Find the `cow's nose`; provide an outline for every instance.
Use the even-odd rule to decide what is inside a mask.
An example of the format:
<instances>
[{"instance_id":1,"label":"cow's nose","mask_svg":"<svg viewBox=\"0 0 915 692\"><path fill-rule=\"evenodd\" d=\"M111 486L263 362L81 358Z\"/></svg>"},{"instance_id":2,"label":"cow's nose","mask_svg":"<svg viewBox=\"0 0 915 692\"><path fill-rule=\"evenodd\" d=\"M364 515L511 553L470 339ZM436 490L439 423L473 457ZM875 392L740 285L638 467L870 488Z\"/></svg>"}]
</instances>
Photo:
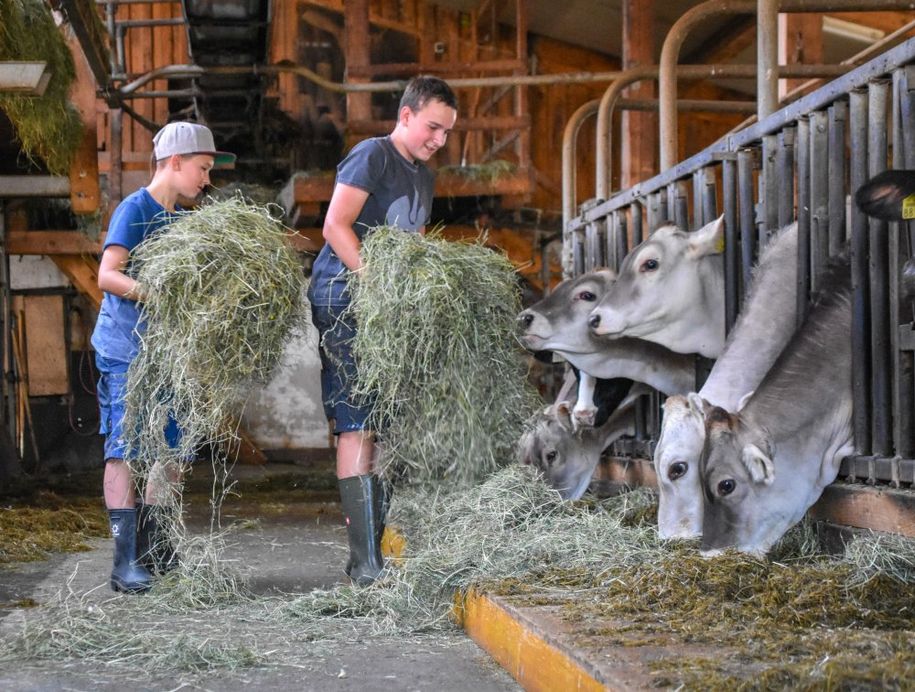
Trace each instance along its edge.
<instances>
[{"instance_id":1,"label":"cow's nose","mask_svg":"<svg viewBox=\"0 0 915 692\"><path fill-rule=\"evenodd\" d=\"M595 313L590 316L588 320L589 327L592 329L596 329L600 324L601 320L600 315Z\"/></svg>"},{"instance_id":2,"label":"cow's nose","mask_svg":"<svg viewBox=\"0 0 915 692\"><path fill-rule=\"evenodd\" d=\"M518 321L521 327L525 329L529 328L532 323L534 319L534 314L526 311L519 314Z\"/></svg>"}]
</instances>

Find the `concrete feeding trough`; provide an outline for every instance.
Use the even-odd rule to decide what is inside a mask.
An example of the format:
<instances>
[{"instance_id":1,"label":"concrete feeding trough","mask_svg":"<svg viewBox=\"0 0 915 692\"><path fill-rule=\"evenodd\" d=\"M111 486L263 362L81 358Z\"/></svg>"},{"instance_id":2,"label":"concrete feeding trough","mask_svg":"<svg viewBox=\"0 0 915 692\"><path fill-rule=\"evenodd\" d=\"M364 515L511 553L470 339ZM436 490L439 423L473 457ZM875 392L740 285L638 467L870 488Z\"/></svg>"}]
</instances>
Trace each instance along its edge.
<instances>
[{"instance_id":1,"label":"concrete feeding trough","mask_svg":"<svg viewBox=\"0 0 915 692\"><path fill-rule=\"evenodd\" d=\"M26 96L40 96L44 94L51 77L51 73L47 68L47 63L43 61L1 61L0 66L0 93L8 93Z\"/></svg>"}]
</instances>

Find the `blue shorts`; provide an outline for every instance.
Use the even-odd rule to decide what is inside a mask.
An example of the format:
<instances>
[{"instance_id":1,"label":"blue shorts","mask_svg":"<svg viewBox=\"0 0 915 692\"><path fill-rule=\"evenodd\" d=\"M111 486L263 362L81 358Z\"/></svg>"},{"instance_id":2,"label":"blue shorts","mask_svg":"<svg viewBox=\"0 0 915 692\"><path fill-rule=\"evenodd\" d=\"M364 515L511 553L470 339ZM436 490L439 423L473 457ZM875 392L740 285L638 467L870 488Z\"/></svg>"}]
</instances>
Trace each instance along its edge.
<instances>
[{"instance_id":1,"label":"blue shorts","mask_svg":"<svg viewBox=\"0 0 915 692\"><path fill-rule=\"evenodd\" d=\"M97 390L97 394L100 412L100 433L105 435L104 452L104 461L128 459L123 438L124 398L127 382L127 374L129 363L104 357L96 353L96 362L100 375ZM176 420L170 417L164 433L170 448L177 448L181 438L181 432Z\"/></svg>"},{"instance_id":2,"label":"blue shorts","mask_svg":"<svg viewBox=\"0 0 915 692\"><path fill-rule=\"evenodd\" d=\"M321 377L323 405L326 417L334 422L334 434L365 430L373 407L373 401L353 394L357 371L351 348L356 330L352 320L340 318L347 306L320 306L312 305L312 320L320 335L319 350L322 366Z\"/></svg>"}]
</instances>

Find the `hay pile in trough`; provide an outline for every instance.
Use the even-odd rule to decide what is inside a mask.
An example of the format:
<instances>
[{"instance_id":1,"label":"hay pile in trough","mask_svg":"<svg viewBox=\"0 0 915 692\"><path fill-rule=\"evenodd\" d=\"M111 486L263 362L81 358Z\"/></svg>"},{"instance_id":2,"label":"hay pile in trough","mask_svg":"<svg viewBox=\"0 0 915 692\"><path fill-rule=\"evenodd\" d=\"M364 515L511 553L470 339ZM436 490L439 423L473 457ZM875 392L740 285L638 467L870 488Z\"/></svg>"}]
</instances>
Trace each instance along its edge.
<instances>
[{"instance_id":1,"label":"hay pile in trough","mask_svg":"<svg viewBox=\"0 0 915 692\"><path fill-rule=\"evenodd\" d=\"M43 96L35 97L0 93L0 108L11 121L26 156L42 158L51 174L66 175L83 134L83 124L79 114L69 101L68 94L70 86L75 78L75 69L71 53L60 31L56 26L46 3L41 0L12 0L0 3L0 61L45 61L52 76Z\"/></svg>"},{"instance_id":2,"label":"hay pile in trough","mask_svg":"<svg viewBox=\"0 0 915 692\"><path fill-rule=\"evenodd\" d=\"M437 169L439 174L449 174L465 178L476 181L492 184L502 178L513 174L516 170L516 166L511 162L497 159L486 163L466 165L462 166L444 166Z\"/></svg>"},{"instance_id":3,"label":"hay pile in trough","mask_svg":"<svg viewBox=\"0 0 915 692\"><path fill-rule=\"evenodd\" d=\"M143 242L132 254L145 295L142 305L147 327L140 351L129 370L124 430L140 471L157 461L185 462L204 442L216 446L231 440L232 426L252 385L268 381L293 333L305 320L304 281L300 261L287 243L286 231L268 211L235 198L222 202L215 202L180 216L164 230ZM183 433L179 447L170 450L162 432L171 413L180 423Z\"/></svg>"},{"instance_id":4,"label":"hay pile in trough","mask_svg":"<svg viewBox=\"0 0 915 692\"><path fill-rule=\"evenodd\" d=\"M376 401L370 427L380 431L383 448L380 469L383 476L417 484L444 481L465 485L477 482L513 460L513 450L526 420L539 404L539 398L529 383L514 333L516 316L520 310L519 290L513 267L506 257L475 242L449 242L433 231L425 236L381 226L368 235L361 249L365 268L350 279L351 309L359 327L353 345L361 394Z\"/></svg>"}]
</instances>

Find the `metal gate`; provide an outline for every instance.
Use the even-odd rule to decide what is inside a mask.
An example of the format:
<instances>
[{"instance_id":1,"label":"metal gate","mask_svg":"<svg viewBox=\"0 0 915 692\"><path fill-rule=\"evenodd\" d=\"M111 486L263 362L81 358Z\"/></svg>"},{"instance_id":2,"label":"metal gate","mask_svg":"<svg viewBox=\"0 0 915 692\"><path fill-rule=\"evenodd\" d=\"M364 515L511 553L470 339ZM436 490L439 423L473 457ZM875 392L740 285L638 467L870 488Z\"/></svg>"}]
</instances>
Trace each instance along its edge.
<instances>
[{"instance_id":1,"label":"metal gate","mask_svg":"<svg viewBox=\"0 0 915 692\"><path fill-rule=\"evenodd\" d=\"M799 227L798 274L799 321L804 316L808 300L829 257L845 250L849 251L854 289L853 346L854 430L859 456L844 460L839 477L908 485L915 481L915 378L915 316L911 302L900 298L900 270L915 244L915 223L887 223L866 217L850 200L864 181L888 168L915 168L915 39L911 39L748 128L728 136L663 173L603 201L584 203L564 231L565 273L575 276L601 266L618 267L625 254L663 221L671 220L682 230L695 230L724 213L726 226L725 263L726 329L734 325L755 258L772 232L796 220ZM636 441L618 444L615 454L650 457L659 427L658 396L643 409ZM705 368L697 364L698 385Z\"/></svg>"}]
</instances>

